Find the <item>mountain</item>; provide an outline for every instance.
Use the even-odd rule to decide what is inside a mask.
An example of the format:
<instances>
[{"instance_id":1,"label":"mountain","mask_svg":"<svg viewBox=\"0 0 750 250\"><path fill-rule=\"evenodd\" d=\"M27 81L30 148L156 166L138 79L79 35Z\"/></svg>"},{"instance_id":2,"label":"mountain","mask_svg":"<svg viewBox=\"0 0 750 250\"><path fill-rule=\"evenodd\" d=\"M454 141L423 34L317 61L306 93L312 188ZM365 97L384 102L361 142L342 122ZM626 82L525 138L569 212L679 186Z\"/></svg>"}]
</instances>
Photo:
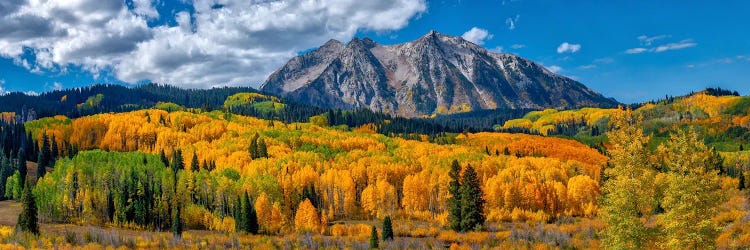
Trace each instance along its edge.
<instances>
[{"instance_id":1,"label":"mountain","mask_svg":"<svg viewBox=\"0 0 750 250\"><path fill-rule=\"evenodd\" d=\"M368 38L361 39L355 38L347 44L332 39L315 50L293 58L285 65L269 76L261 87L262 91L318 106L346 109L368 108L375 111L407 117L415 117L455 113L485 109L519 109L570 108L585 106L606 107L616 106L619 102L605 97L574 80L555 74L539 64L512 54L491 52L460 37L455 37L432 31L415 41L393 45L381 45Z\"/></svg>"}]
</instances>

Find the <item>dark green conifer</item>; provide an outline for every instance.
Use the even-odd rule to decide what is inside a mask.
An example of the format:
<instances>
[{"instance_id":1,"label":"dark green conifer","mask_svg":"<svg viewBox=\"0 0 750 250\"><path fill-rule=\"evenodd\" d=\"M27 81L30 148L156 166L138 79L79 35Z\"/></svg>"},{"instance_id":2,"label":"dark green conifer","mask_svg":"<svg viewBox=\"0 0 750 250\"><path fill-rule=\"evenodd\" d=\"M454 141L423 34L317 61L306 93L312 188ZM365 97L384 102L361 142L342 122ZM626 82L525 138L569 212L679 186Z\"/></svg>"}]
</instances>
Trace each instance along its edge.
<instances>
[{"instance_id":1,"label":"dark green conifer","mask_svg":"<svg viewBox=\"0 0 750 250\"><path fill-rule=\"evenodd\" d=\"M370 247L371 249L375 249L379 248L379 241L376 227L374 226L372 226L371 236L369 241Z\"/></svg>"},{"instance_id":2,"label":"dark green conifer","mask_svg":"<svg viewBox=\"0 0 750 250\"><path fill-rule=\"evenodd\" d=\"M478 229L482 227L485 221L483 209L485 203L477 174L472 166L468 165L463 175L460 191L461 195L461 227L462 231L468 231Z\"/></svg>"},{"instance_id":3,"label":"dark green conifer","mask_svg":"<svg viewBox=\"0 0 750 250\"><path fill-rule=\"evenodd\" d=\"M22 197L21 196L22 210L17 221L17 229L21 231L34 233L35 234L39 233L38 221L37 212L37 208L35 202L35 198L32 192L32 185L27 181L24 186Z\"/></svg>"},{"instance_id":4,"label":"dark green conifer","mask_svg":"<svg viewBox=\"0 0 750 250\"><path fill-rule=\"evenodd\" d=\"M457 160L454 160L451 165L449 176L451 179L449 183L448 192L452 196L448 198L448 202L447 206L449 214L448 215L448 225L451 230L457 231L461 231L461 211L462 213L461 205L461 201L460 184L459 180L460 176L460 170L461 168Z\"/></svg>"},{"instance_id":5,"label":"dark green conifer","mask_svg":"<svg viewBox=\"0 0 750 250\"><path fill-rule=\"evenodd\" d=\"M392 222L390 216L386 216L384 219L383 223L382 236L383 240L393 240L394 238L394 236L392 226Z\"/></svg>"}]
</instances>

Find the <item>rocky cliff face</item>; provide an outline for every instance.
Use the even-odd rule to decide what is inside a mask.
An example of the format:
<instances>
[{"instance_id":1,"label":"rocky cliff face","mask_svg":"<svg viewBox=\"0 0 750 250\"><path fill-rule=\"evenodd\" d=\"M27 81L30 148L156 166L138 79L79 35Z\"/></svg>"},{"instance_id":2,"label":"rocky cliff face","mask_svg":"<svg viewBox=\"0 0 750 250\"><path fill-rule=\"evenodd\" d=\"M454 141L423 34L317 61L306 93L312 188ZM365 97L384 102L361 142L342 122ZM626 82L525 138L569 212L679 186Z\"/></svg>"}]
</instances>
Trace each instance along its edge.
<instances>
[{"instance_id":1,"label":"rocky cliff face","mask_svg":"<svg viewBox=\"0 0 750 250\"><path fill-rule=\"evenodd\" d=\"M454 37L433 31L412 42L393 45L381 45L367 38L361 40L356 38L345 45L333 39L315 50L296 57L271 75L261 87L263 91L319 106L347 109L368 108L372 110L407 117L427 116L437 114L455 113L481 109L512 108L571 108L583 106L608 107L618 105L615 100L606 98L576 81L553 73L538 64L512 54L493 53L460 37Z\"/></svg>"}]
</instances>

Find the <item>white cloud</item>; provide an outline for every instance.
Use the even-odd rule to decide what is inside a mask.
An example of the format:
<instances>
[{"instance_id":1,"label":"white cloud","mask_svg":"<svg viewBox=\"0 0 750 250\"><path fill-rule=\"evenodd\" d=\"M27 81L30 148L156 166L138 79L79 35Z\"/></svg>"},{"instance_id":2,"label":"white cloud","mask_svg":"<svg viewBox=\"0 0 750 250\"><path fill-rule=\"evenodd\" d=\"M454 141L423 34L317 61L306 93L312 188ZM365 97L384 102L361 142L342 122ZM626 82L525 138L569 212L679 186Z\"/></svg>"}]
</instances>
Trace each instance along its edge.
<instances>
[{"instance_id":1,"label":"white cloud","mask_svg":"<svg viewBox=\"0 0 750 250\"><path fill-rule=\"evenodd\" d=\"M597 67L597 65L593 64L587 64L589 65L584 65L577 67L580 69L584 69L584 70L588 69L592 69Z\"/></svg>"},{"instance_id":2,"label":"white cloud","mask_svg":"<svg viewBox=\"0 0 750 250\"><path fill-rule=\"evenodd\" d=\"M653 53L659 53L672 50L679 50L697 46L697 44L691 39L685 39L675 43L670 43L664 44L654 47L639 47L628 49L624 52L627 54L639 54L648 52ZM663 35L652 37L648 37L643 35L638 37L642 44L649 46L655 41L670 37L669 35Z\"/></svg>"},{"instance_id":3,"label":"white cloud","mask_svg":"<svg viewBox=\"0 0 750 250\"><path fill-rule=\"evenodd\" d=\"M514 44L510 47L513 49L519 49L527 47L523 44Z\"/></svg>"},{"instance_id":4,"label":"white cloud","mask_svg":"<svg viewBox=\"0 0 750 250\"><path fill-rule=\"evenodd\" d=\"M517 24L520 18L520 15L517 14L515 17L516 18L510 18L512 17L507 18L505 22L508 27L509 30L513 30L516 28L516 24Z\"/></svg>"},{"instance_id":5,"label":"white cloud","mask_svg":"<svg viewBox=\"0 0 750 250\"><path fill-rule=\"evenodd\" d=\"M155 8L154 7L155 2L153 2L150 0L132 0L134 6L133 11L133 12L139 15L144 16L150 19L154 19L159 18L159 14Z\"/></svg>"},{"instance_id":6,"label":"white cloud","mask_svg":"<svg viewBox=\"0 0 750 250\"><path fill-rule=\"evenodd\" d=\"M553 73L557 73L562 71L564 69L561 67L556 65L552 65L546 68Z\"/></svg>"},{"instance_id":7,"label":"white cloud","mask_svg":"<svg viewBox=\"0 0 750 250\"><path fill-rule=\"evenodd\" d=\"M489 50L490 52L499 53L503 53L503 49L505 49L501 46L498 46L494 48Z\"/></svg>"},{"instance_id":8,"label":"white cloud","mask_svg":"<svg viewBox=\"0 0 750 250\"><path fill-rule=\"evenodd\" d=\"M493 35L488 32L487 30L476 27L474 27L470 29L471 30L465 32L462 36L465 40L469 41L478 45L483 45L486 39L487 40L492 39Z\"/></svg>"},{"instance_id":9,"label":"white cloud","mask_svg":"<svg viewBox=\"0 0 750 250\"><path fill-rule=\"evenodd\" d=\"M63 87L62 83L58 82L54 82L51 87L52 87L53 90L61 90Z\"/></svg>"},{"instance_id":10,"label":"white cloud","mask_svg":"<svg viewBox=\"0 0 750 250\"><path fill-rule=\"evenodd\" d=\"M63 0L41 1L10 0L8 6L0 3L0 55L28 68L41 71L66 72L68 67L77 66L96 75L102 72L111 72L117 79L132 83L146 80L189 87L208 87L222 85L248 85L257 86L273 71L298 52L319 45L330 39L348 40L358 31L364 30L380 32L400 29L408 24L411 19L426 11L427 5L424 0L395 0L373 1L341 0L302 0L266 1L224 0L219 8L215 8L216 0L189 0L195 12L174 14L178 25L173 27L167 26L148 27L147 21L160 16L154 7L156 0L133 0L130 5L121 0ZM26 61L30 56L35 60Z\"/></svg>"},{"instance_id":11,"label":"white cloud","mask_svg":"<svg viewBox=\"0 0 750 250\"><path fill-rule=\"evenodd\" d=\"M643 53L648 51L648 49L644 48L632 48L627 50L626 49L625 53L630 54L638 54Z\"/></svg>"},{"instance_id":12,"label":"white cloud","mask_svg":"<svg viewBox=\"0 0 750 250\"><path fill-rule=\"evenodd\" d=\"M649 46L655 41L671 37L671 35L660 35L649 37L645 35L642 35L637 37L637 38L641 43L642 45Z\"/></svg>"},{"instance_id":13,"label":"white cloud","mask_svg":"<svg viewBox=\"0 0 750 250\"><path fill-rule=\"evenodd\" d=\"M563 42L565 43L560 44L557 49L557 53L561 53L559 54L566 53L575 53L577 52L581 49L581 45L579 44L571 44L567 42Z\"/></svg>"},{"instance_id":14,"label":"white cloud","mask_svg":"<svg viewBox=\"0 0 750 250\"><path fill-rule=\"evenodd\" d=\"M693 47L697 45L697 43L695 43L691 40L690 39L686 39L681 41L677 43L670 43L663 45L657 47L652 50L657 53L658 53L671 50L678 50Z\"/></svg>"}]
</instances>

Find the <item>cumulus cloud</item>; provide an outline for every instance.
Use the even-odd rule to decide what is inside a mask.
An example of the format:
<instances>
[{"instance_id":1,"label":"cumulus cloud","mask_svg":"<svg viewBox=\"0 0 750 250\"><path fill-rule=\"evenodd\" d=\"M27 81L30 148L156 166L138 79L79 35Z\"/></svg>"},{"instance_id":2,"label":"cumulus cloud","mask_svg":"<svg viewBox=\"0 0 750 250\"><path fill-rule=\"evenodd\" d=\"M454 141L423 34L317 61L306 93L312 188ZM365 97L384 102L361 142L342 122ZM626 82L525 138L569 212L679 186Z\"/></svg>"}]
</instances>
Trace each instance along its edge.
<instances>
[{"instance_id":1,"label":"cumulus cloud","mask_svg":"<svg viewBox=\"0 0 750 250\"><path fill-rule=\"evenodd\" d=\"M574 53L578 52L581 48L581 45L579 44L572 44L567 42L563 42L563 43L559 45L557 49L557 53L561 53L559 54L566 53Z\"/></svg>"},{"instance_id":2,"label":"cumulus cloud","mask_svg":"<svg viewBox=\"0 0 750 250\"><path fill-rule=\"evenodd\" d=\"M191 2L194 11L173 14L159 13L154 7L156 0L59 0L47 1L5 0L0 6L0 56L13 59L16 63L30 69L65 72L69 66L78 66L96 75L102 72L110 73L120 80L133 83L147 80L189 87L207 87L223 85L246 85L257 86L273 71L299 51L320 45L329 39L349 40L358 30L387 31L403 28L413 18L426 11L427 6L424 0L395 0L373 1L339 0L304 0L268 1L225 0L218 6L216 0L195 0ZM157 18L174 18L178 25L149 27L148 21ZM32 62L23 58L33 58Z\"/></svg>"},{"instance_id":3,"label":"cumulus cloud","mask_svg":"<svg viewBox=\"0 0 750 250\"><path fill-rule=\"evenodd\" d=\"M132 0L133 6L133 12L138 15L144 16L150 19L154 19L159 18L159 14L156 9L155 10L154 3L150 0Z\"/></svg>"},{"instance_id":4,"label":"cumulus cloud","mask_svg":"<svg viewBox=\"0 0 750 250\"><path fill-rule=\"evenodd\" d=\"M490 39L494 36L487 31L487 30L476 27L474 27L467 31L461 37L468 41L469 41L478 45L483 45L485 41L486 40Z\"/></svg>"},{"instance_id":5,"label":"cumulus cloud","mask_svg":"<svg viewBox=\"0 0 750 250\"><path fill-rule=\"evenodd\" d=\"M513 49L519 49L527 47L523 44L514 44L510 47Z\"/></svg>"}]
</instances>

